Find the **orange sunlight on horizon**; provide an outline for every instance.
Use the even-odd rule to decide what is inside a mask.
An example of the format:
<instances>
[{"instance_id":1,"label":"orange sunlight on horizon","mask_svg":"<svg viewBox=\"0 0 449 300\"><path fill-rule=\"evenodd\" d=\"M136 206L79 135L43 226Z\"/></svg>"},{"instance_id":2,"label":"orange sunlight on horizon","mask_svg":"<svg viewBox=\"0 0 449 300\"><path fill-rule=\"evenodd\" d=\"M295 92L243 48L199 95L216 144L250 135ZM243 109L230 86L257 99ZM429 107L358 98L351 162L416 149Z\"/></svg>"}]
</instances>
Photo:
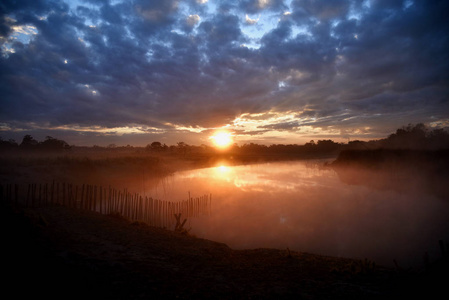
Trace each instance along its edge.
<instances>
[{"instance_id":1,"label":"orange sunlight on horizon","mask_svg":"<svg viewBox=\"0 0 449 300\"><path fill-rule=\"evenodd\" d=\"M212 139L214 145L219 148L222 149L228 148L233 142L232 136L230 132L226 131L217 131L209 138Z\"/></svg>"}]
</instances>

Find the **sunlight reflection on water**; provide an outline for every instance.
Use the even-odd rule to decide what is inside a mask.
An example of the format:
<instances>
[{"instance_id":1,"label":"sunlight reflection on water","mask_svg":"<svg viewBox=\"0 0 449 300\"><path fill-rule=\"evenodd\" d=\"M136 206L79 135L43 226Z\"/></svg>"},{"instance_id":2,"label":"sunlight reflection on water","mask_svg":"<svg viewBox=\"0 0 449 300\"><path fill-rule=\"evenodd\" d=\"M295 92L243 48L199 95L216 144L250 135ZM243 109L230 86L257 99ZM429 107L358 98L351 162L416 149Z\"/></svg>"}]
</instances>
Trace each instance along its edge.
<instances>
[{"instance_id":1,"label":"sunlight reflection on water","mask_svg":"<svg viewBox=\"0 0 449 300\"><path fill-rule=\"evenodd\" d=\"M162 185L150 192L158 194L158 198L173 201L186 199L189 193L194 197L212 193L212 216L188 220L188 225L192 228L191 233L201 238L205 238L225 243L234 249L266 247L295 250L344 257L367 258L386 265L392 265L393 258L405 264L418 264L422 262L422 256L427 250L434 258L438 257L438 240L449 237L449 225L447 216L449 212L448 202L428 195L407 194L390 191L375 190L364 186L347 185L341 182L334 170L322 168L324 161L302 161L298 162L271 163L242 166L221 166L176 173L165 180Z\"/></svg>"}]
</instances>

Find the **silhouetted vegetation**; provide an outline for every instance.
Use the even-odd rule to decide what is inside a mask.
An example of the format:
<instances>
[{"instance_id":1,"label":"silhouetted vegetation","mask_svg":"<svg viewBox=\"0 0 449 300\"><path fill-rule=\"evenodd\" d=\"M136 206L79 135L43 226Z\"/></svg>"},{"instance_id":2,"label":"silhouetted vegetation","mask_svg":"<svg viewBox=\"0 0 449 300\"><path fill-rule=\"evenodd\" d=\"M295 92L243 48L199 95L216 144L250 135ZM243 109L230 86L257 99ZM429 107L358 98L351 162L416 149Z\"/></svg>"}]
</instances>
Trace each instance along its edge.
<instances>
[{"instance_id":1,"label":"silhouetted vegetation","mask_svg":"<svg viewBox=\"0 0 449 300\"><path fill-rule=\"evenodd\" d=\"M30 151L59 152L67 150L71 148L65 141L54 138L48 135L45 140L41 142L39 142L30 135L25 135L22 140L19 146L15 141L11 139L7 141L5 141L0 138L0 151Z\"/></svg>"},{"instance_id":2,"label":"silhouetted vegetation","mask_svg":"<svg viewBox=\"0 0 449 300\"><path fill-rule=\"evenodd\" d=\"M378 140L369 141L367 142L358 140L349 142L344 148L346 150L350 149L353 150L360 150L389 149L429 150L449 149L449 132L441 128L430 129L420 122L419 124L414 125L410 124L401 128L397 129L395 133L391 134L386 138Z\"/></svg>"},{"instance_id":3,"label":"silhouetted vegetation","mask_svg":"<svg viewBox=\"0 0 449 300\"><path fill-rule=\"evenodd\" d=\"M399 149L429 150L445 149L449 149L449 133L440 128L431 130L427 128L424 124L420 123L413 126L410 123L408 126L397 129L395 133L390 135L389 137L382 141L382 145L384 148Z\"/></svg>"},{"instance_id":4,"label":"silhouetted vegetation","mask_svg":"<svg viewBox=\"0 0 449 300\"><path fill-rule=\"evenodd\" d=\"M234 144L226 150L219 151L215 148L204 144L199 146L191 145L181 141L174 145L167 145L155 140L144 147L135 147L130 145L122 146L111 144L105 147L95 145L91 147L69 146L65 141L49 136L43 141L39 142L30 135L25 135L20 144L13 140L4 140L0 138L0 151L27 151L60 152L75 149L75 152L88 151L96 152L133 153L143 152L157 154L181 155L183 158L194 159L200 156L226 156L247 160L251 158L259 159L263 158L270 159L295 159L323 157L335 157L343 150L401 149L428 150L449 149L449 133L441 128L431 129L421 123L414 125L410 124L396 130L396 132L383 139L367 141L354 140L347 143L338 143L331 140L312 140L304 145L294 144L277 144L267 145L252 143L247 143L240 145Z\"/></svg>"},{"instance_id":5,"label":"silhouetted vegetation","mask_svg":"<svg viewBox=\"0 0 449 300\"><path fill-rule=\"evenodd\" d=\"M422 124L409 125L398 130L384 139L372 142L365 142L357 141L349 143L343 148L333 165L351 164L355 164L373 168L387 165L403 166L418 165L424 171L424 165L435 163L440 166L444 165L449 158L449 133L441 129L430 130Z\"/></svg>"},{"instance_id":6,"label":"silhouetted vegetation","mask_svg":"<svg viewBox=\"0 0 449 300\"><path fill-rule=\"evenodd\" d=\"M11 139L10 139L7 141L4 140L0 138L0 149L3 150L11 151L12 150L16 150L18 147L19 146L15 140Z\"/></svg>"},{"instance_id":7,"label":"silhouetted vegetation","mask_svg":"<svg viewBox=\"0 0 449 300\"><path fill-rule=\"evenodd\" d=\"M441 129L430 130L422 124L409 125L398 130L386 138L376 142L368 143L359 142L351 144L341 151L337 158L331 165L338 173L342 181L352 184L359 184L368 185L379 188L397 189L410 192L423 191L443 197L449 197L449 191L446 182L449 177L449 134Z\"/></svg>"},{"instance_id":8,"label":"silhouetted vegetation","mask_svg":"<svg viewBox=\"0 0 449 300\"><path fill-rule=\"evenodd\" d=\"M36 140L30 135L25 135L20 145L20 148L24 150L33 150L38 148L39 142Z\"/></svg>"},{"instance_id":9,"label":"silhouetted vegetation","mask_svg":"<svg viewBox=\"0 0 449 300\"><path fill-rule=\"evenodd\" d=\"M162 144L161 142L156 141L149 144L145 147L146 151L155 152L164 152L168 150L169 148L166 144Z\"/></svg>"},{"instance_id":10,"label":"silhouetted vegetation","mask_svg":"<svg viewBox=\"0 0 449 300\"><path fill-rule=\"evenodd\" d=\"M311 141L303 145L293 144L278 144L266 145L253 143L235 144L225 150L219 150L209 145L190 145L182 141L169 146L158 141L151 142L146 147L120 146L113 144L106 146L70 146L65 141L49 136L43 141L38 141L30 135L25 135L20 144L12 140L0 140L1 163L0 175L8 180L13 178L26 169L33 171L28 173L39 172L40 176L46 176L58 169L58 176L77 177L82 178L81 174L98 179L105 175L116 183L132 173L134 177L166 175L178 170L207 167L223 164L233 165L288 160L324 158L337 158L335 166L339 163L357 162L365 167L370 166L380 166L385 160L397 164L421 166L423 170L434 170L433 176L447 176L447 171L442 167L433 167L429 169L428 164L416 164L417 161L425 162L434 161L433 166L447 166L447 151L431 152L440 149L449 149L449 133L442 129L430 129L422 124L404 126L384 139L368 141L351 141L347 143L338 143L331 140Z\"/></svg>"},{"instance_id":11,"label":"silhouetted vegetation","mask_svg":"<svg viewBox=\"0 0 449 300\"><path fill-rule=\"evenodd\" d=\"M42 142L38 144L39 148L46 151L61 151L70 149L70 147L65 141L54 138L50 136L47 136L45 141Z\"/></svg>"}]
</instances>

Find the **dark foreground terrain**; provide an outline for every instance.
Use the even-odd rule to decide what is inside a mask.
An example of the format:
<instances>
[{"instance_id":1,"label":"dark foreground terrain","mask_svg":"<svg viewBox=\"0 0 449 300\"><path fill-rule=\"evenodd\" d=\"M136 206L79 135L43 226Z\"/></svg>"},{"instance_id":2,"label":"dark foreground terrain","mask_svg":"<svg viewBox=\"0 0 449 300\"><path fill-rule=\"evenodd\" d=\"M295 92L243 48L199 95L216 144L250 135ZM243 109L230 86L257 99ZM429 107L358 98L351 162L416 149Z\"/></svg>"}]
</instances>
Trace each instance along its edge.
<instances>
[{"instance_id":1,"label":"dark foreground terrain","mask_svg":"<svg viewBox=\"0 0 449 300\"><path fill-rule=\"evenodd\" d=\"M120 217L70 209L57 206L32 209L13 208L2 205L2 294L11 299L23 299L34 297L41 299L405 299L411 295L428 299L447 288L447 262L440 262L424 270L404 270L383 268L366 261L329 257L280 249L266 249L234 250L223 244L186 235L169 230L156 228L139 223L132 223Z\"/></svg>"}]
</instances>

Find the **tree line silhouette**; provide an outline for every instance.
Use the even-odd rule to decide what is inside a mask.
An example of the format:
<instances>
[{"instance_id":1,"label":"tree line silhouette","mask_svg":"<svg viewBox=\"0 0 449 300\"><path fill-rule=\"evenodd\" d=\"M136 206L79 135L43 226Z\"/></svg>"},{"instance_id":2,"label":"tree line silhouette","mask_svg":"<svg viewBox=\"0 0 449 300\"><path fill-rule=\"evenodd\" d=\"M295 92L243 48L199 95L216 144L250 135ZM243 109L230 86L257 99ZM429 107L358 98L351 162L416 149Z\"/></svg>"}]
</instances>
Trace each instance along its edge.
<instances>
[{"instance_id":1,"label":"tree line silhouette","mask_svg":"<svg viewBox=\"0 0 449 300\"><path fill-rule=\"evenodd\" d=\"M30 135L25 135L23 138L21 143L19 145L15 140L11 139L6 141L0 138L0 149L5 150L13 150L36 151L48 151L57 152L66 150L70 150L71 148L68 143L62 140L48 136L46 137L44 141L39 142Z\"/></svg>"},{"instance_id":2,"label":"tree line silhouette","mask_svg":"<svg viewBox=\"0 0 449 300\"><path fill-rule=\"evenodd\" d=\"M338 143L329 139L325 140L311 141L302 145L296 144L277 144L267 145L252 143L246 143L240 146L235 144L221 153L248 155L273 155L296 156L306 157L312 155L335 155L344 150L402 149L421 150L428 150L449 149L449 133L442 128L432 129L421 123L414 125L410 124L396 130L396 132L383 139L367 141L354 140L347 143ZM128 145L124 147L119 147L114 144L103 147L95 145L92 147L83 147L71 146L63 140L47 136L45 140L40 142L36 140L30 135L25 135L20 144L13 140L4 140L0 138L0 150L49 151L56 152L69 151L73 148L89 148L95 150L116 150L116 151L133 149L142 150L151 153L178 153L185 156L191 153L209 153L217 151L214 147L206 145L195 146L182 142L169 146L158 141L151 142L144 147L135 147Z\"/></svg>"}]
</instances>

